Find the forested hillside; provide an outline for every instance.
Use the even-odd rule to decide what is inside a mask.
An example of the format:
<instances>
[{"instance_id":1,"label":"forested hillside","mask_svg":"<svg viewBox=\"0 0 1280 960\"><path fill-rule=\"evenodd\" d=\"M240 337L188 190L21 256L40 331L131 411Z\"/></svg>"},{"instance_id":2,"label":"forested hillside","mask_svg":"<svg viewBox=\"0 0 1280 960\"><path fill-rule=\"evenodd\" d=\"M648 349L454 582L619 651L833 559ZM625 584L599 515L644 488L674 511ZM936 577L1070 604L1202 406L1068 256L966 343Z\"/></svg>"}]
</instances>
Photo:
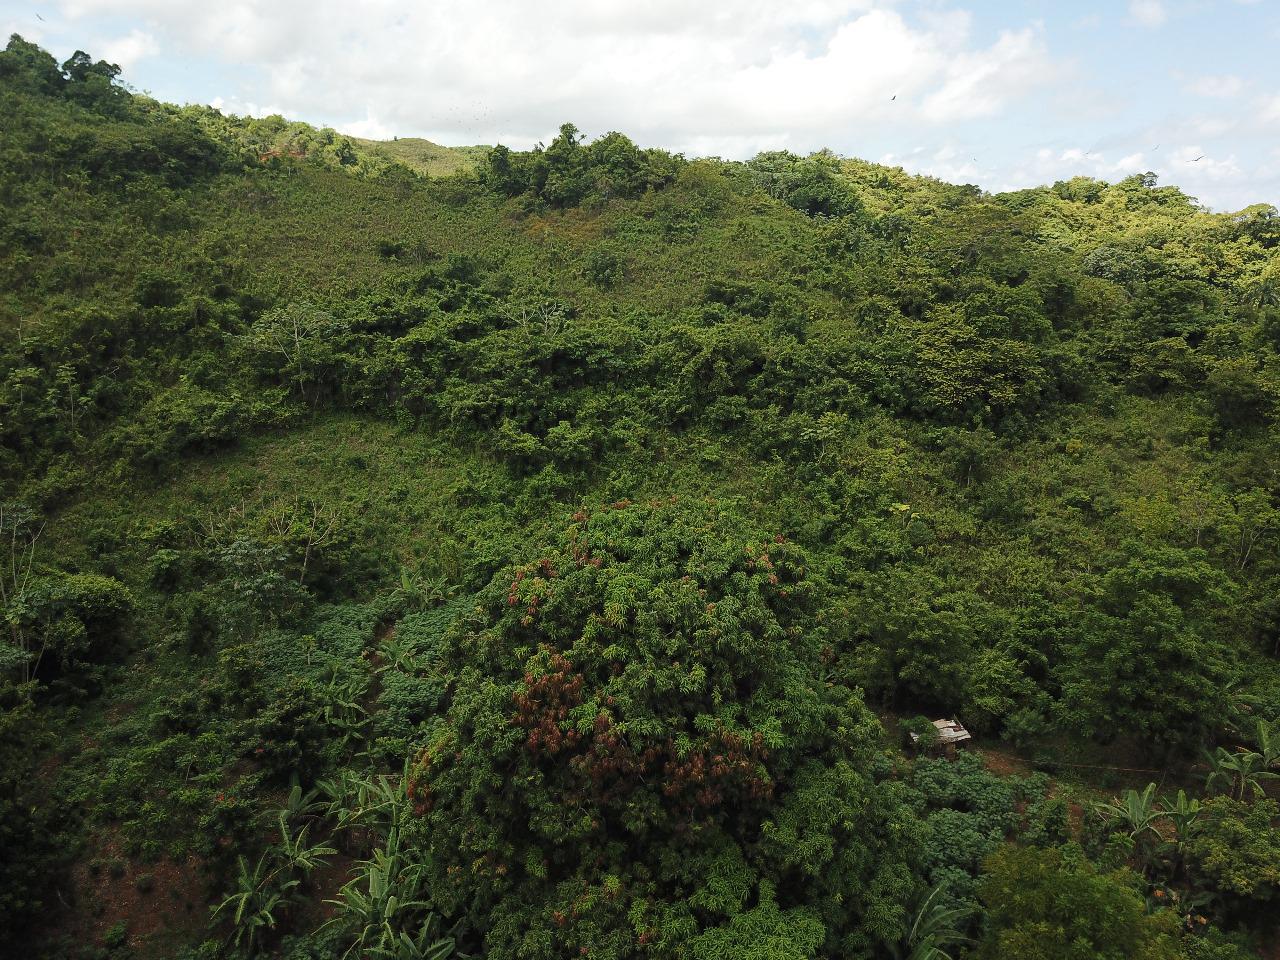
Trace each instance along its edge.
<instances>
[{"instance_id":1,"label":"forested hillside","mask_svg":"<svg viewBox=\"0 0 1280 960\"><path fill-rule=\"evenodd\" d=\"M366 143L276 117L255 121L132 95L113 66L79 53L64 64L15 35L0 60L0 955L54 958L757 958L1122 958L1224 960L1274 956L1280 936L1280 214L1265 204L1221 215L1147 176L1110 184L1084 178L997 196L830 154L765 153L746 163L690 159L565 126L545 148L448 151L422 141ZM930 719L955 717L974 734L974 748L949 761L929 746Z\"/></svg>"}]
</instances>

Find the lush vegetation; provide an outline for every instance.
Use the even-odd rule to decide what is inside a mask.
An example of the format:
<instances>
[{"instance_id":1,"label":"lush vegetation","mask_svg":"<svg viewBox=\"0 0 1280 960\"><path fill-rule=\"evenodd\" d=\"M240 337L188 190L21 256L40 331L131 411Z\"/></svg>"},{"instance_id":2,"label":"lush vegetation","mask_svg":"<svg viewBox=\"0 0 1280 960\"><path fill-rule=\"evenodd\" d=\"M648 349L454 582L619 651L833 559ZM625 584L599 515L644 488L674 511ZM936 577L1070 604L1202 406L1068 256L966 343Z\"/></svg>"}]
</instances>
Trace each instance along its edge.
<instances>
[{"instance_id":1,"label":"lush vegetation","mask_svg":"<svg viewBox=\"0 0 1280 960\"><path fill-rule=\"evenodd\" d=\"M0 711L0 945L43 957L752 958L1130 957L1241 960L1275 942L1280 878L1280 474L1280 215L1269 205L1218 215L1147 176L990 195L827 153L699 162L566 126L544 149L447 151L415 140L372 145L277 117L253 121L131 95L113 66L79 53L64 64L15 36L0 58ZM938 716L962 718L980 749L946 761L904 737Z\"/></svg>"}]
</instances>

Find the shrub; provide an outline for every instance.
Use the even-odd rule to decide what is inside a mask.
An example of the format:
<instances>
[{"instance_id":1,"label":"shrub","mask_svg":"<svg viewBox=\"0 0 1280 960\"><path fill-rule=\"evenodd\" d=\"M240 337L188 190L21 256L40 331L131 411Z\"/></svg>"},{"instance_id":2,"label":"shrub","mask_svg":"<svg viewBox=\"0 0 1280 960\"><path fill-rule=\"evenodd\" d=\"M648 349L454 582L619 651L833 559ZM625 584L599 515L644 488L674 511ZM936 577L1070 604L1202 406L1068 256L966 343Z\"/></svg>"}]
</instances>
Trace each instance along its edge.
<instances>
[{"instance_id":1,"label":"shrub","mask_svg":"<svg viewBox=\"0 0 1280 960\"><path fill-rule=\"evenodd\" d=\"M450 632L445 659L456 680L442 730L421 757L412 788L426 848L431 900L447 914L464 913L493 958L558 956L581 948L597 956L632 957L651 949L683 951L692 935L727 922L728 943L747 931L775 927L764 904L754 917L744 914L750 890L774 883L783 913L803 902L807 912L793 916L808 943L819 924L824 948L858 956L898 936L912 887L906 862L915 836L896 789L869 776L879 728L854 691L821 682L823 631L812 615L818 592L803 552L781 538L767 537L733 513L698 504L622 502L593 513L580 512L555 547L528 563L501 572L480 596L477 611Z\"/></svg>"}]
</instances>

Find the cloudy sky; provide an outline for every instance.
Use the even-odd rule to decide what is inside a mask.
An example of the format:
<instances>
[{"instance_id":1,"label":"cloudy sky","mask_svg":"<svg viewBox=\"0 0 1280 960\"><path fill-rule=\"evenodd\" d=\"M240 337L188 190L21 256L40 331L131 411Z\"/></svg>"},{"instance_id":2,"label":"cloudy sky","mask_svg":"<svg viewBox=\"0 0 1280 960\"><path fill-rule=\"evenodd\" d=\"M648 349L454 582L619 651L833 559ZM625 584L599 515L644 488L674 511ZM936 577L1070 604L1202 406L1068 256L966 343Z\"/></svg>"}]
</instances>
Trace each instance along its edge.
<instances>
[{"instance_id":1,"label":"cloudy sky","mask_svg":"<svg viewBox=\"0 0 1280 960\"><path fill-rule=\"evenodd\" d=\"M127 82L165 101L212 103L229 112L284 115L368 137L423 136L448 145L502 142L519 148L550 139L561 122L570 119L591 137L617 128L639 142L697 155L745 158L767 148L806 152L822 147L993 190L1030 186L1082 173L1111 180L1151 170L1218 210L1280 200L1280 0L777 0L269 0L0 0L0 29L40 43L62 60L78 48L122 65Z\"/></svg>"}]
</instances>

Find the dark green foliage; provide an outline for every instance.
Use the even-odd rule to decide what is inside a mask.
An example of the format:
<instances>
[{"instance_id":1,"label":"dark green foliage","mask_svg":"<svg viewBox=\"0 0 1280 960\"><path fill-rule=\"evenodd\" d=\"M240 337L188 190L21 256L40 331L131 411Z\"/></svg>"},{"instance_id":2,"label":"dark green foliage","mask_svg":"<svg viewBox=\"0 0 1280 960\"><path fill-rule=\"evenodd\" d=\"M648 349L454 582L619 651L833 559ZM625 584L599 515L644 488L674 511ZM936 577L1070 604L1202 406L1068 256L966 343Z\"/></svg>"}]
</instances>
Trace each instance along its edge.
<instances>
[{"instance_id":1,"label":"dark green foliage","mask_svg":"<svg viewBox=\"0 0 1280 960\"><path fill-rule=\"evenodd\" d=\"M672 182L684 159L659 150L640 150L623 134L611 132L586 144L577 128L565 123L549 146L526 153L514 153L504 146L497 146L489 153L481 172L482 183L510 197L521 197L533 204L545 204L554 208L572 207L587 201L601 203L616 199L633 199L648 190L661 188Z\"/></svg>"},{"instance_id":2,"label":"dark green foliage","mask_svg":"<svg viewBox=\"0 0 1280 960\"><path fill-rule=\"evenodd\" d=\"M1154 960L1181 956L1174 917L1168 913L1148 915L1130 874L1100 872L1076 851L1007 847L991 858L979 893L987 910L987 930L974 956L987 960L1011 960L1016 957L1032 960L1072 960L1085 957L1109 960Z\"/></svg>"},{"instance_id":3,"label":"dark green foliage","mask_svg":"<svg viewBox=\"0 0 1280 960\"><path fill-rule=\"evenodd\" d=\"M134 602L128 590L116 580L95 574L55 574L33 580L25 592L22 608L16 612L21 629L28 634L27 642L34 659L31 672L37 676L70 670L117 656Z\"/></svg>"},{"instance_id":4,"label":"dark green foliage","mask_svg":"<svg viewBox=\"0 0 1280 960\"><path fill-rule=\"evenodd\" d=\"M747 163L692 160L566 127L534 151L363 142L302 123L167 106L129 92L114 66L78 52L64 64L16 36L0 55L0 652L4 819L0 920L49 956L68 956L57 934L84 929L147 955L213 956L231 930L194 904L170 948L83 906L138 895L135 878L180 876L216 905L287 850L275 816L286 796L324 794L293 826L353 859L350 876L286 874L288 906L261 941L297 958L461 948L499 956L909 956L985 935L984 956L1054 949L1058 927L1079 935L1082 955L1166 955L1165 919L1144 919L1133 883L1054 852L1074 830L1074 786L998 778L963 756L953 764L899 757L861 699L900 717L959 717L985 747L1004 739L1118 799L1085 823L1090 853L1142 875L1151 907L1177 898L1190 956L1233 955L1216 924L1260 945L1273 936L1275 811L1261 795L1279 769L1261 731L1280 718L1280 489L1274 468L1280 389L1280 218L1271 206L1213 215L1149 175L992 195L829 154L765 154ZM1124 767L1162 767L1186 786L1202 757L1218 799L1115 788ZM410 809L402 764L428 758L413 782L421 816L388 824L381 812ZM971 916L981 862L995 854L986 909ZM78 861L104 889L71 894ZM322 929L322 898L341 900L343 920Z\"/></svg>"},{"instance_id":5,"label":"dark green foliage","mask_svg":"<svg viewBox=\"0 0 1280 960\"><path fill-rule=\"evenodd\" d=\"M49 746L50 732L34 702L32 686L18 686L0 681L0 855L0 942L15 942L28 923L50 908L63 857L58 848L56 811L48 801L46 788L36 779L40 753Z\"/></svg>"},{"instance_id":6,"label":"dark green foliage","mask_svg":"<svg viewBox=\"0 0 1280 960\"><path fill-rule=\"evenodd\" d=\"M1216 891L1225 899L1228 910L1236 916L1262 915L1270 911L1280 892L1280 808L1274 800L1262 800L1248 804L1225 797L1217 797L1205 801L1194 832L1187 844L1192 873L1205 889Z\"/></svg>"},{"instance_id":7,"label":"dark green foliage","mask_svg":"<svg viewBox=\"0 0 1280 960\"><path fill-rule=\"evenodd\" d=\"M784 912L779 909L770 888L761 890L760 903L748 911L736 915L725 925L701 933L689 943L688 956L697 960L720 960L731 957L748 958L752 960L800 960L816 956L823 939L824 930L820 921L805 909Z\"/></svg>"},{"instance_id":8,"label":"dark green foliage","mask_svg":"<svg viewBox=\"0 0 1280 960\"><path fill-rule=\"evenodd\" d=\"M1214 640L1212 619L1230 600L1225 579L1194 552L1143 549L1135 544L1125 544L1126 562L1113 568L1103 580L1101 602L1081 627L1080 640L1070 644L1058 673L1063 690L1062 715L1095 736L1108 731L1136 733L1147 742L1177 746L1204 742L1209 727L1224 710L1223 689L1230 672L1230 651Z\"/></svg>"},{"instance_id":9,"label":"dark green foliage","mask_svg":"<svg viewBox=\"0 0 1280 960\"><path fill-rule=\"evenodd\" d=\"M983 861L1025 824L1032 831L1044 830L1043 817L1033 804L1044 803L1044 784L1038 780L1016 781L1001 778L985 770L979 755L963 752L954 761L923 759L916 761L910 782L924 826L923 863L927 880L949 900L963 904L976 900L977 877Z\"/></svg>"},{"instance_id":10,"label":"dark green foliage","mask_svg":"<svg viewBox=\"0 0 1280 960\"><path fill-rule=\"evenodd\" d=\"M838 217L861 214L863 207L856 194L847 182L841 178L839 158L824 150L805 159L786 152L763 153L748 163L748 168L763 188L772 196L778 197L791 206L807 214Z\"/></svg>"}]
</instances>

